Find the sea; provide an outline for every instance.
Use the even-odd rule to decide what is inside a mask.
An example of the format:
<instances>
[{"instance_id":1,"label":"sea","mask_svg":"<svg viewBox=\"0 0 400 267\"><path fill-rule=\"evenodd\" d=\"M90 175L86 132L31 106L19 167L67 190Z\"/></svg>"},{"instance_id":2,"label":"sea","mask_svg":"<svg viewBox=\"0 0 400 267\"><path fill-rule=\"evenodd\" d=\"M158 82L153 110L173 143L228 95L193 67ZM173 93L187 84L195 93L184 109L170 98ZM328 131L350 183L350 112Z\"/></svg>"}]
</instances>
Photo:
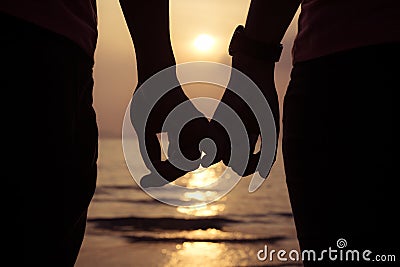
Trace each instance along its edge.
<instances>
[{"instance_id":1,"label":"sea","mask_svg":"<svg viewBox=\"0 0 400 267\"><path fill-rule=\"evenodd\" d=\"M257 191L249 193L248 189L251 177L241 178L231 191L216 201L196 207L178 206L169 205L154 199L139 186L128 169L123 152L121 138L100 138L99 143L98 176L96 192L89 207L87 225L84 240L75 267L148 266L210 266L302 266L301 261L289 259L286 255L286 260L279 260L273 253L272 257L265 257L266 252L283 250L287 253L299 250L291 208L287 190L280 145L278 148L277 159L268 177ZM192 172L179 179L193 185L212 179L217 179L226 168L221 162L200 173ZM177 197L172 190L169 199Z\"/></svg>"}]
</instances>

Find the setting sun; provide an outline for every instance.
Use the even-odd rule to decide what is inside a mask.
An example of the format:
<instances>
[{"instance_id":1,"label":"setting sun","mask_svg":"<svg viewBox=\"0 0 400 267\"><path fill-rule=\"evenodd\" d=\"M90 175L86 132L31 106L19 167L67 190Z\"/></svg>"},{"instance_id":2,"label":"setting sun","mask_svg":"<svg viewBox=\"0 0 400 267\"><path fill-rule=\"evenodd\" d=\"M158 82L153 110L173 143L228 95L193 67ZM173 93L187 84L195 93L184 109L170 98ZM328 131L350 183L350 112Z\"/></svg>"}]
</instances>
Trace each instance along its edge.
<instances>
[{"instance_id":1,"label":"setting sun","mask_svg":"<svg viewBox=\"0 0 400 267\"><path fill-rule=\"evenodd\" d=\"M194 46L200 51L204 51L202 52L208 51L213 47L215 43L215 39L211 36L207 34L201 34L197 36L194 42Z\"/></svg>"}]
</instances>

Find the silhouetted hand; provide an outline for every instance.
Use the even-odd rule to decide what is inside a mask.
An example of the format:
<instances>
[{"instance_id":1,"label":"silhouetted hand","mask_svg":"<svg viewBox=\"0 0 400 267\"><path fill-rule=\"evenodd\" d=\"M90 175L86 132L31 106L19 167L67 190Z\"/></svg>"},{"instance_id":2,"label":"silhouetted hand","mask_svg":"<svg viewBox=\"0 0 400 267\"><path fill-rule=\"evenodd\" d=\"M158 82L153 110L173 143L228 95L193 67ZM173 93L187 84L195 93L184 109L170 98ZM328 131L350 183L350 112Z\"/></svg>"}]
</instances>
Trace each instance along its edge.
<instances>
[{"instance_id":1,"label":"silhouetted hand","mask_svg":"<svg viewBox=\"0 0 400 267\"><path fill-rule=\"evenodd\" d=\"M151 174L144 177L141 181L142 186L146 187L155 186L160 186L173 181L189 172L198 168L201 162L201 152L199 148L199 143L207 134L207 130L209 122L193 105L184 93L181 87L177 87L168 92L164 95L155 103L150 112L148 117L144 123L139 122L143 114L135 114L135 112L131 112L131 121L138 135L139 143L146 145L140 147L142 155L147 152L148 160L143 156L146 165L151 172ZM168 149L167 160L162 160L160 144L157 134L163 132L168 134ZM146 103L140 102L140 105L152 105L152 103ZM188 117L191 120L185 122L181 120ZM156 172L164 178L165 180L159 178L156 174ZM175 113L170 113L179 106L180 106ZM140 133L143 132L142 126L145 126L144 135ZM144 96L143 101L147 101ZM141 90L140 86L137 90ZM168 118L169 123L166 123Z\"/></svg>"},{"instance_id":2,"label":"silhouetted hand","mask_svg":"<svg viewBox=\"0 0 400 267\"><path fill-rule=\"evenodd\" d=\"M230 167L241 176L247 176L259 170L262 177L266 178L268 173L264 172L261 165L261 169L257 169L260 157L260 152L253 154L260 132L260 126L250 106L239 96L231 90L227 89L222 97L221 102L233 109L243 123L247 133L249 149L248 161L245 170L241 171L239 167L243 165L242 161L245 155L241 158L236 157L235 161L231 155L231 148L243 146L243 142L237 143L231 143L228 132L224 128L218 121L227 121L227 113L224 114L221 104L218 107L210 123L210 136L217 145L217 156L213 163L222 160L226 166ZM279 133L279 105L274 80L274 63L270 63L241 56L243 57L233 57L232 66L250 77L257 85L268 102L274 117L275 123L276 137ZM233 89L235 81L234 72L227 87ZM236 151L245 151L245 149L236 149ZM265 129L267 132L275 129ZM261 146L271 144L264 144L262 141Z\"/></svg>"},{"instance_id":3,"label":"silhouetted hand","mask_svg":"<svg viewBox=\"0 0 400 267\"><path fill-rule=\"evenodd\" d=\"M227 105L234 110L234 111L239 117L245 128L248 140L248 144L245 142L236 142L231 139L232 132L230 132L219 122L230 121L227 118L228 114L225 114L221 109L221 103L218 107L210 123L210 138L213 139L217 146L217 154L213 163L222 160L225 165L230 167L241 176L246 176L255 172L258 161L259 155L253 153L260 131L255 117L253 113L246 103L238 96L233 92L229 90L226 90L222 99L221 102ZM246 168L243 172L238 170L237 166L242 164L235 162L231 154L233 148L240 153L244 153L245 149L240 149L240 147L247 144L250 152ZM243 154L240 158L241 162L247 156Z\"/></svg>"}]
</instances>

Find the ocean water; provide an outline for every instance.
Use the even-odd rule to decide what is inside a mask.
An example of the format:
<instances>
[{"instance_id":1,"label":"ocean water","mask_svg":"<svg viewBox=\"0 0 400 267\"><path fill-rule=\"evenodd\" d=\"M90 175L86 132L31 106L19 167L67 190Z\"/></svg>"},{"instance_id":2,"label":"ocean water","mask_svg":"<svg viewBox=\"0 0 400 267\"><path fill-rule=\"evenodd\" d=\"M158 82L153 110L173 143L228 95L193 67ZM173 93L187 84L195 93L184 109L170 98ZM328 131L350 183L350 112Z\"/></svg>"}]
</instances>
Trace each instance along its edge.
<instances>
[{"instance_id":1,"label":"ocean water","mask_svg":"<svg viewBox=\"0 0 400 267\"><path fill-rule=\"evenodd\" d=\"M280 147L275 164L272 169L269 177L255 193L248 193L250 178L245 176L229 193L219 200L203 206L195 208L172 206L159 202L148 195L138 186L128 170L124 159L121 139L101 139L99 144L98 177L97 188L92 202L89 208L88 221L85 238L76 265L76 267L143 266L302 266L301 262L291 261L281 262L276 259L261 261L257 258L257 252L267 245L269 250L299 250L286 186ZM185 175L178 182L195 185L211 179L216 179L226 166L217 163L199 175L195 172ZM175 197L172 193L171 198Z\"/></svg>"}]
</instances>

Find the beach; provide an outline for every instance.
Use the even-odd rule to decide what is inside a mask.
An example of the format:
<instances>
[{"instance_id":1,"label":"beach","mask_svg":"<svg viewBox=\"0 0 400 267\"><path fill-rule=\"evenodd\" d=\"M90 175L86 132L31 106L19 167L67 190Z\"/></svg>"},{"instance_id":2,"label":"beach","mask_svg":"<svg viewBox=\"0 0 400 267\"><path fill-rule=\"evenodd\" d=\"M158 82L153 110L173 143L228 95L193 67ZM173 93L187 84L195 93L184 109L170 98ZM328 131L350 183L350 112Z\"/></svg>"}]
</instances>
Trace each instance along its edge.
<instances>
[{"instance_id":1,"label":"beach","mask_svg":"<svg viewBox=\"0 0 400 267\"><path fill-rule=\"evenodd\" d=\"M251 178L245 176L227 195L216 201L197 208L171 206L160 202L147 195L136 183L129 172L123 156L121 140L117 138L101 138L99 146L98 175L97 188L89 210L85 238L76 265L77 267L142 266L302 266L301 262L288 260L284 262L275 259L262 261L257 258L257 253L267 246L269 250L299 250L291 209L286 186L280 147L277 156L277 160L268 178L256 192L248 193L248 186ZM213 176L217 175L225 168L220 164L211 166L201 177L189 173L185 179L207 179L206 175Z\"/></svg>"}]
</instances>

